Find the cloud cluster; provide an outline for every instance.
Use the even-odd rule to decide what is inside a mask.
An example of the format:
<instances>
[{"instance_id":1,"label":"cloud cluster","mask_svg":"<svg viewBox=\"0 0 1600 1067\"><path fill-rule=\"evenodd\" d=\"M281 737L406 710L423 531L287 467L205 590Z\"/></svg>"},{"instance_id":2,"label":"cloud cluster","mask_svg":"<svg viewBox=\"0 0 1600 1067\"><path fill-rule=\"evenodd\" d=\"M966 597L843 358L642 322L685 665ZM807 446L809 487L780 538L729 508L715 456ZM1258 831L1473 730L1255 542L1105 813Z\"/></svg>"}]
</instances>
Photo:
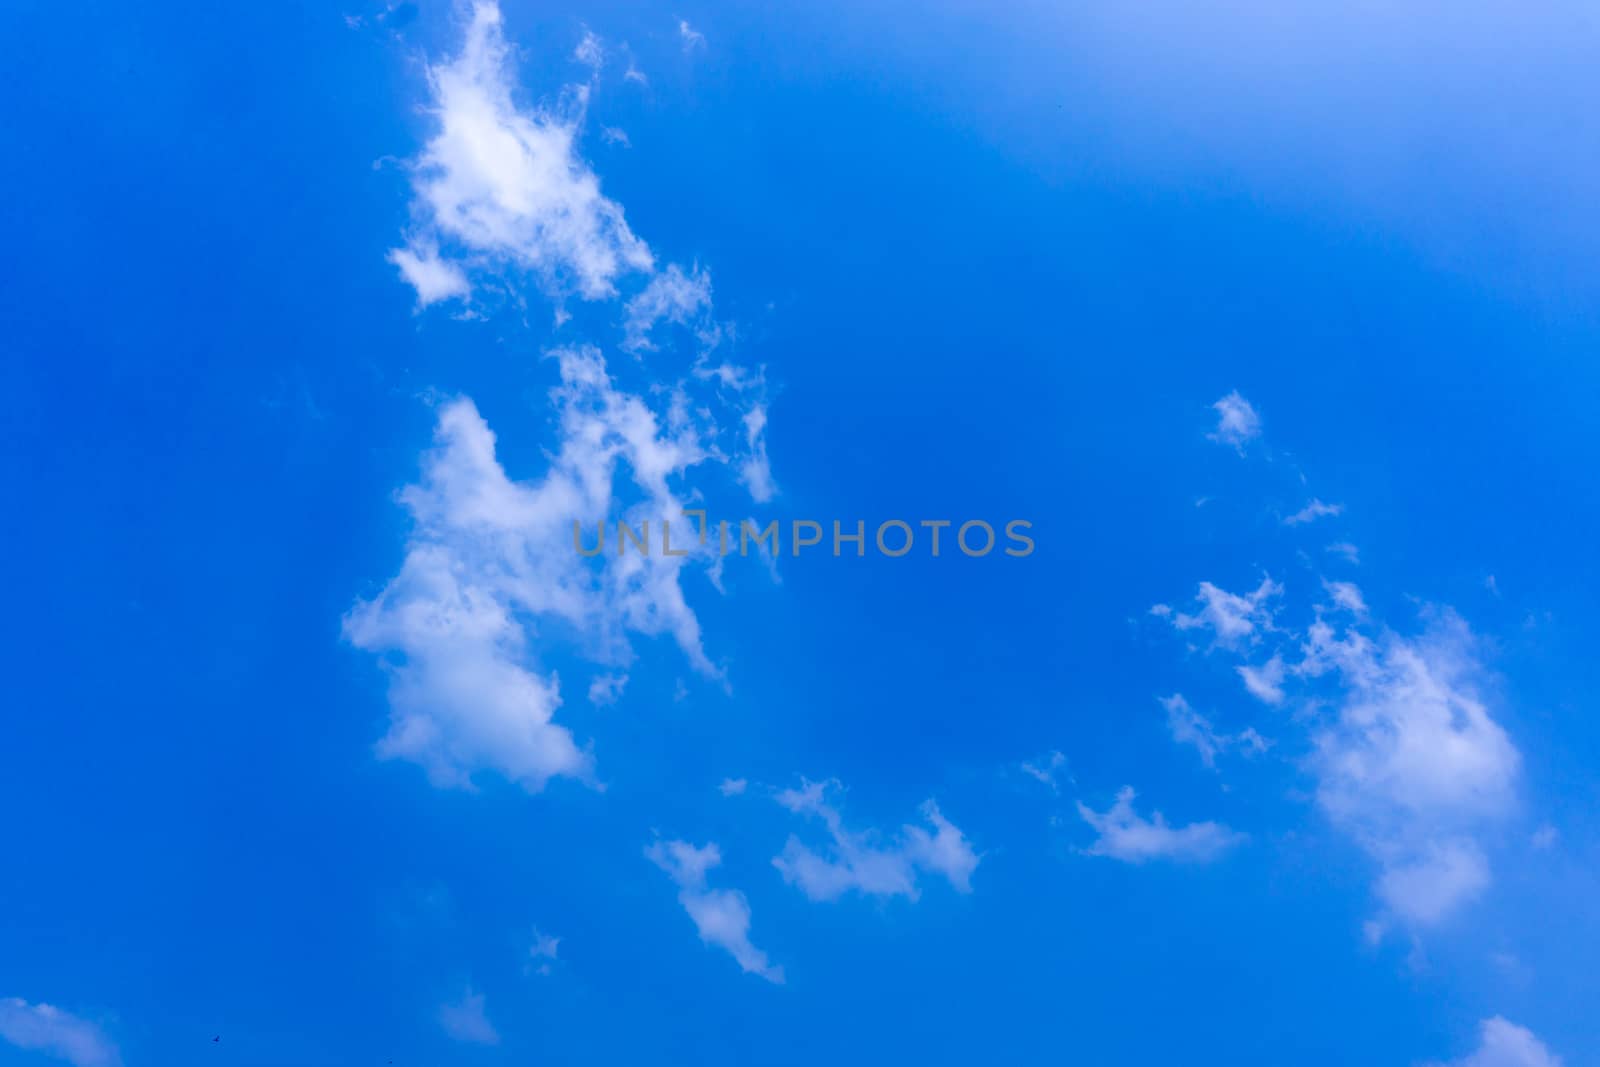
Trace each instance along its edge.
<instances>
[{"instance_id":1,"label":"cloud cluster","mask_svg":"<svg viewBox=\"0 0 1600 1067\"><path fill-rule=\"evenodd\" d=\"M1486 887L1491 877L1481 835L1513 809L1520 756L1478 695L1488 677L1469 627L1452 612L1430 610L1424 633L1407 638L1372 619L1361 590L1350 582L1323 582L1329 600L1302 631L1280 624L1271 603L1284 589L1269 578L1250 595L1233 594L1209 582L1200 583L1200 610L1191 615L1156 607L1178 630L1207 629L1216 636L1210 649L1251 657L1266 634L1281 641L1270 657L1233 668L1252 697L1273 706L1295 701L1308 711L1331 706L1336 714L1309 737L1319 805L1337 826L1351 834L1379 865L1377 893L1390 915L1413 925L1439 922ZM1261 747L1253 730L1227 739L1177 696L1163 701L1174 740L1194 746L1208 766L1230 743Z\"/></svg>"},{"instance_id":2,"label":"cloud cluster","mask_svg":"<svg viewBox=\"0 0 1600 1067\"><path fill-rule=\"evenodd\" d=\"M540 660L552 634L603 671L589 685L589 700L599 707L618 699L632 655L630 636L669 636L700 675L718 679L679 577L695 558L652 553L586 560L573 549L573 523L620 519L659 526L701 495L686 479L702 463L722 467L760 501L774 492L765 440L764 377L723 357L714 367L708 358L729 329L711 318L711 280L704 268L661 270L576 149L587 86L568 86L565 109L518 106L499 7L483 0L471 7L460 53L427 68L436 130L413 165L413 220L405 245L391 255L424 304L471 293L474 278L485 275L514 290L529 279L554 298L622 299L616 283L634 273L644 285L619 308L620 346L636 355L655 351L661 324L687 328L698 341L694 362L673 376L655 371L639 385L623 386L594 344L570 344L547 353L560 372L549 406L558 433L545 470L531 481L513 480L496 457L495 436L470 399L458 397L440 404L433 447L422 457L420 481L399 494L414 523L401 570L376 597L357 603L343 621L348 641L383 658L389 674L391 722L379 754L418 763L439 786L470 786L479 771L495 772L536 792L552 777L592 778L592 756L555 717L563 702L559 678ZM586 32L573 58L596 71L605 59L599 38Z\"/></svg>"},{"instance_id":3,"label":"cloud cluster","mask_svg":"<svg viewBox=\"0 0 1600 1067\"><path fill-rule=\"evenodd\" d=\"M805 845L793 834L773 863L783 876L813 901L834 900L852 890L866 895L919 897L918 872L938 873L960 892L971 892L971 877L980 860L961 830L944 817L934 800L925 801L920 811L928 827L907 824L888 842L875 830L852 831L845 828L839 809L828 800L831 793L841 788L837 782L802 782L801 787L780 792L776 800L789 811L821 820L829 834L829 845L820 851Z\"/></svg>"},{"instance_id":4,"label":"cloud cluster","mask_svg":"<svg viewBox=\"0 0 1600 1067\"><path fill-rule=\"evenodd\" d=\"M703 651L699 623L685 600L678 576L688 557L633 554L592 566L573 549L574 520L627 512L617 488L620 480L633 489L630 506L648 515L678 515L683 508L668 481L709 456L699 432L688 418L663 421L637 396L616 389L597 350L586 347L556 351L561 380L550 396L562 437L542 478L526 483L511 480L497 460L494 435L469 399L455 399L440 407L434 447L423 458L422 480L399 494L415 525L400 572L378 596L357 605L345 618L344 634L355 646L389 657L391 726L379 749L383 755L419 762L439 785L466 785L476 769L491 769L536 791L553 775L586 776L590 759L553 717L561 702L557 679L530 666L530 626L546 618L568 624L601 663L626 663L630 654L627 634L671 635L691 664L708 677L718 675ZM602 700L617 688L606 682L593 692Z\"/></svg>"},{"instance_id":5,"label":"cloud cluster","mask_svg":"<svg viewBox=\"0 0 1600 1067\"><path fill-rule=\"evenodd\" d=\"M1159 617L1169 619L1175 628L1182 631L1209 630L1217 647L1232 648L1253 640L1263 631L1271 629L1273 624L1273 601L1283 593L1283 587L1266 576L1254 591L1242 595L1229 592L1208 581L1200 582L1196 601L1199 607L1193 614L1176 611L1164 603L1152 606L1151 613Z\"/></svg>"},{"instance_id":6,"label":"cloud cluster","mask_svg":"<svg viewBox=\"0 0 1600 1067\"><path fill-rule=\"evenodd\" d=\"M1483 700L1489 675L1468 625L1451 611L1425 608L1423 633L1405 637L1375 618L1360 588L1350 581L1322 580L1326 601L1313 605L1311 621L1300 628L1280 622L1283 586L1267 576L1253 592L1238 595L1210 582L1200 582L1196 609L1186 613L1158 604L1151 611L1181 631L1210 632L1210 651L1238 656L1234 670L1249 694L1269 706L1295 705L1297 721L1314 723L1307 737L1319 808L1373 858L1379 868L1375 891L1388 917L1414 927L1441 922L1482 891L1492 880L1485 839L1515 807L1520 755ZM1164 701L1174 740L1194 746L1209 766L1227 742L1177 696ZM1213 438L1237 447L1259 435L1259 415L1238 393L1216 402L1220 422ZM1284 523L1293 526L1341 514L1344 508L1315 499ZM1353 562L1359 558L1355 546L1341 543L1329 548Z\"/></svg>"}]
</instances>

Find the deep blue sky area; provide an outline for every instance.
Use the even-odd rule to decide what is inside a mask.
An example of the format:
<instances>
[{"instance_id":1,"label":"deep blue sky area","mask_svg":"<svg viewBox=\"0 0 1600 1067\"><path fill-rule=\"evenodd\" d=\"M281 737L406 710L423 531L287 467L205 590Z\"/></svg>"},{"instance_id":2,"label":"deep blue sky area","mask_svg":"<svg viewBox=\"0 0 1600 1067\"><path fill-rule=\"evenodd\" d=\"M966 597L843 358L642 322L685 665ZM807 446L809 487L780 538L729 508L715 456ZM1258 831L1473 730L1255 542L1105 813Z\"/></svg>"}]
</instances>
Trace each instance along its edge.
<instances>
[{"instance_id":1,"label":"deep blue sky area","mask_svg":"<svg viewBox=\"0 0 1600 1067\"><path fill-rule=\"evenodd\" d=\"M1600 474L1600 14L1580 3L1105 5L934 3L660 6L613 2L67 5L20 0L0 15L0 370L0 553L7 562L0 731L0 1064L146 1065L1019 1063L1577 1067L1600 1062L1600 784ZM672 517L697 501L715 519L780 521L778 559L579 560L567 539L572 518ZM869 544L883 520L1029 521L1031 556L914 550L890 559ZM865 557L789 549L793 519L868 523ZM691 436L702 451L651 481L649 463Z\"/></svg>"}]
</instances>

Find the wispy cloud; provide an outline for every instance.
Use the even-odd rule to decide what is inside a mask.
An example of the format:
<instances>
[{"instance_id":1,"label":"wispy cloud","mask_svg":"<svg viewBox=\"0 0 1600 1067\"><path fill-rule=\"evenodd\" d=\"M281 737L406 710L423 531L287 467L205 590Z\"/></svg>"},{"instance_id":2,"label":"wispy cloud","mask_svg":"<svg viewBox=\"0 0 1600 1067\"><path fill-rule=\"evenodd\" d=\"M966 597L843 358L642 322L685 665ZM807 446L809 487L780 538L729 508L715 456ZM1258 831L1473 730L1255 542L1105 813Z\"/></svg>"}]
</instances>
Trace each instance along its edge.
<instances>
[{"instance_id":1,"label":"wispy cloud","mask_svg":"<svg viewBox=\"0 0 1600 1067\"><path fill-rule=\"evenodd\" d=\"M441 1005L438 1014L440 1025L450 1037L460 1042L484 1045L499 1045L500 1036L486 1015L484 995L473 992L469 987L459 1000Z\"/></svg>"},{"instance_id":2,"label":"wispy cloud","mask_svg":"<svg viewBox=\"0 0 1600 1067\"><path fill-rule=\"evenodd\" d=\"M694 923L702 941L726 950L746 973L752 973L780 985L784 980L783 967L770 964L766 954L749 941L751 912L744 894L735 890L710 889L707 884L707 872L721 864L721 853L715 842L698 847L681 840L657 841L646 850L646 856L669 876L679 888L679 900Z\"/></svg>"},{"instance_id":3,"label":"wispy cloud","mask_svg":"<svg viewBox=\"0 0 1600 1067\"><path fill-rule=\"evenodd\" d=\"M552 974L552 964L557 960L561 938L548 935L534 928L528 952L530 969L536 969L542 975Z\"/></svg>"},{"instance_id":4,"label":"wispy cloud","mask_svg":"<svg viewBox=\"0 0 1600 1067\"><path fill-rule=\"evenodd\" d=\"M1048 786L1052 792L1059 792L1057 774L1066 765L1066 757L1060 751L1052 750L1043 758L1037 761L1024 761L1020 766L1021 771Z\"/></svg>"},{"instance_id":5,"label":"wispy cloud","mask_svg":"<svg viewBox=\"0 0 1600 1067\"><path fill-rule=\"evenodd\" d=\"M1275 655L1261 666L1241 665L1236 667L1236 671L1250 694L1265 703L1272 705L1281 704L1285 698L1283 683L1285 679L1285 664L1280 655Z\"/></svg>"},{"instance_id":6,"label":"wispy cloud","mask_svg":"<svg viewBox=\"0 0 1600 1067\"><path fill-rule=\"evenodd\" d=\"M698 266L687 272L674 263L653 277L647 286L626 303L623 348L636 353L654 350L656 346L650 336L653 329L663 321L685 327L704 319L712 304L710 276ZM715 327L713 323L701 322L702 336Z\"/></svg>"},{"instance_id":7,"label":"wispy cloud","mask_svg":"<svg viewBox=\"0 0 1600 1067\"><path fill-rule=\"evenodd\" d=\"M604 47L599 37L592 32L586 29L573 54L574 60L597 70L604 64Z\"/></svg>"},{"instance_id":8,"label":"wispy cloud","mask_svg":"<svg viewBox=\"0 0 1600 1067\"><path fill-rule=\"evenodd\" d=\"M1334 607L1358 616L1367 614L1367 607L1360 588L1352 582L1324 580L1323 587L1331 598Z\"/></svg>"},{"instance_id":9,"label":"wispy cloud","mask_svg":"<svg viewBox=\"0 0 1600 1067\"><path fill-rule=\"evenodd\" d=\"M770 500L777 494L777 487L772 474L765 433L768 421L766 405L759 401L754 401L741 420L745 430L745 450L739 466L739 477L755 502L762 503Z\"/></svg>"},{"instance_id":10,"label":"wispy cloud","mask_svg":"<svg viewBox=\"0 0 1600 1067\"><path fill-rule=\"evenodd\" d=\"M960 892L971 892L971 876L981 860L960 829L943 816L935 801L929 799L920 810L931 831L923 826L905 825L893 840L883 843L883 835L874 830L852 831L845 828L840 812L828 796L842 788L837 782L802 781L801 787L780 792L776 800L793 813L819 818L828 830L830 846L818 852L791 835L782 853L772 861L776 868L811 900L832 900L852 891L875 896L904 896L914 900L919 896L918 871L940 874Z\"/></svg>"},{"instance_id":11,"label":"wispy cloud","mask_svg":"<svg viewBox=\"0 0 1600 1067\"><path fill-rule=\"evenodd\" d=\"M1271 602L1282 594L1283 587L1265 575L1261 584L1253 591L1242 595L1229 592L1208 581L1200 582L1196 599L1200 609L1194 614L1179 612L1164 604L1154 605L1151 614L1167 619L1180 631L1211 630L1216 645L1225 648L1234 648L1254 638L1262 631L1273 628L1273 613Z\"/></svg>"},{"instance_id":12,"label":"wispy cloud","mask_svg":"<svg viewBox=\"0 0 1600 1067\"><path fill-rule=\"evenodd\" d=\"M1219 733L1209 719L1197 712L1181 694L1174 694L1159 701L1166 712L1169 731L1175 742L1194 747L1207 767L1215 767L1218 756L1227 750L1237 750L1249 754L1259 753L1267 747L1266 741L1252 728L1236 734Z\"/></svg>"},{"instance_id":13,"label":"wispy cloud","mask_svg":"<svg viewBox=\"0 0 1600 1067\"><path fill-rule=\"evenodd\" d=\"M1347 542L1338 542L1327 546L1326 551L1340 556L1352 564L1359 564L1360 560L1359 548L1354 544Z\"/></svg>"},{"instance_id":14,"label":"wispy cloud","mask_svg":"<svg viewBox=\"0 0 1600 1067\"><path fill-rule=\"evenodd\" d=\"M613 705L619 699L630 679L626 673L607 673L596 676L591 682L588 692L589 702L597 707Z\"/></svg>"},{"instance_id":15,"label":"wispy cloud","mask_svg":"<svg viewBox=\"0 0 1600 1067\"><path fill-rule=\"evenodd\" d=\"M1136 864L1154 860L1205 862L1215 859L1247 838L1218 823L1207 821L1177 827L1169 826L1160 812L1154 812L1148 819L1138 815L1133 806L1135 791L1125 786L1118 794L1111 808L1104 812L1096 812L1080 801L1077 806L1080 815L1097 833L1097 840L1084 851L1089 855L1102 856Z\"/></svg>"},{"instance_id":16,"label":"wispy cloud","mask_svg":"<svg viewBox=\"0 0 1600 1067\"><path fill-rule=\"evenodd\" d=\"M0 1039L19 1049L45 1054L78 1067L120 1067L122 1062L119 1050L98 1026L84 1019L45 1003L32 1004L19 998L0 999Z\"/></svg>"},{"instance_id":17,"label":"wispy cloud","mask_svg":"<svg viewBox=\"0 0 1600 1067\"><path fill-rule=\"evenodd\" d=\"M1282 519L1284 525L1293 526L1308 524L1322 517L1334 517L1343 513L1345 507L1341 504L1328 504L1314 498L1299 511Z\"/></svg>"}]
</instances>

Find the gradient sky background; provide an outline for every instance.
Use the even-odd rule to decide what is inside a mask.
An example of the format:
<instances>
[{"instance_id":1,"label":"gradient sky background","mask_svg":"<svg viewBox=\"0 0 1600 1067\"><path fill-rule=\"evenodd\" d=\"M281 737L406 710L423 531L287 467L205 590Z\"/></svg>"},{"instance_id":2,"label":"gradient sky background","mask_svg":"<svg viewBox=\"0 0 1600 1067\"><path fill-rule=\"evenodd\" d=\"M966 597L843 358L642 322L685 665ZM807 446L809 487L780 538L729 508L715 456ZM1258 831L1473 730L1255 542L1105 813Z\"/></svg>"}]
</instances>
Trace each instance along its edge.
<instances>
[{"instance_id":1,"label":"gradient sky background","mask_svg":"<svg viewBox=\"0 0 1600 1067\"><path fill-rule=\"evenodd\" d=\"M1526 1066L1600 1064L1599 772L1600 506L1600 16L1583 4L1157 4L709 5L70 5L23 0L4 14L1 297L6 675L0 754L0 1064L984 1063ZM529 494L555 471L597 474L613 517L699 499L716 519L1028 519L1038 548L1029 558L910 555L651 562L642 586L570 553L570 511ZM475 156L438 138L461 128L533 133L517 152ZM616 466L560 452L592 431L621 450ZM681 469L661 442L681 428L714 455ZM393 250L432 257L431 290L402 278ZM644 449L617 417L626 402L657 413ZM471 26L509 46L502 65L463 50ZM456 597L408 575L442 558ZM606 386L558 383L594 367L585 344L605 359ZM590 684L627 675L614 701Z\"/></svg>"}]
</instances>

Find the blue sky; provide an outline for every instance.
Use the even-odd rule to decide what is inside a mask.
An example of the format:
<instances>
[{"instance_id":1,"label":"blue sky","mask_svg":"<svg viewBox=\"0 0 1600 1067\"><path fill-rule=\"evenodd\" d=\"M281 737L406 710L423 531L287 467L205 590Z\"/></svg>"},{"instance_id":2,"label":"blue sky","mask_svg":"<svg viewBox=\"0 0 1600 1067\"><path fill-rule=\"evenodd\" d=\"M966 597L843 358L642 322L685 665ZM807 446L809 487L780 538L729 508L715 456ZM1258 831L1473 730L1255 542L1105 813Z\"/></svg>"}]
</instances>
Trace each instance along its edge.
<instances>
[{"instance_id":1,"label":"blue sky","mask_svg":"<svg viewBox=\"0 0 1600 1067\"><path fill-rule=\"evenodd\" d=\"M0 745L0 1065L1064 1062L1574 1066L1600 1061L1596 673L1600 523L1597 16L1579 4L1141 6L977 5L504 4L12 6L5 18L4 329L8 696ZM671 523L688 557L579 556L570 535L599 521ZM777 558L699 550L684 510L780 527ZM866 552L791 549L794 520L866 524ZM966 520L994 526L996 550L968 557L952 541ZM891 558L871 542L886 519L912 528L912 551ZM1027 521L1032 553L1006 556L1008 521Z\"/></svg>"}]
</instances>

